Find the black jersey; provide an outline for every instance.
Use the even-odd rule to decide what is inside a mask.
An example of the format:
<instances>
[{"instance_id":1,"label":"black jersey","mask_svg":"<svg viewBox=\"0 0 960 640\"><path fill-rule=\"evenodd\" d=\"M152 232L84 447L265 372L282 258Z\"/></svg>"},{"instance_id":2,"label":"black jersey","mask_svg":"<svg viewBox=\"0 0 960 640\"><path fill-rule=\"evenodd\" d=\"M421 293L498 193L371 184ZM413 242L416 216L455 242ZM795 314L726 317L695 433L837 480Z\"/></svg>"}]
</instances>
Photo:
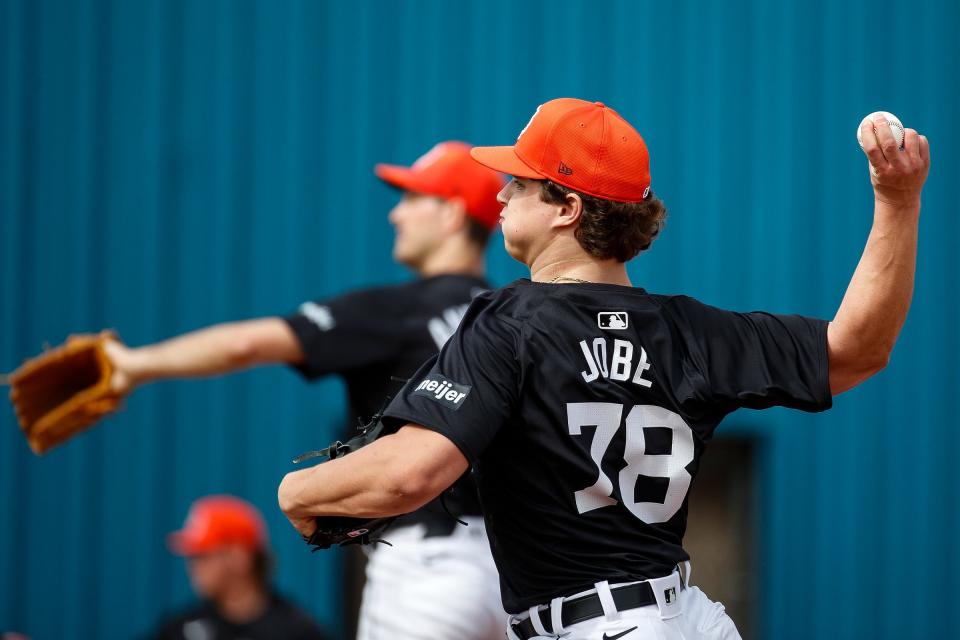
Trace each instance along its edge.
<instances>
[{"instance_id":1,"label":"black jersey","mask_svg":"<svg viewBox=\"0 0 960 640\"><path fill-rule=\"evenodd\" d=\"M405 284L364 289L327 299L304 303L286 320L301 344L306 361L296 369L309 380L332 374L340 375L346 384L350 412L347 436L353 434L359 419L366 420L382 409L387 398L396 394L424 361L435 355L456 329L472 298L491 287L483 278L452 274L419 279ZM461 481L446 498L445 507L459 514L480 514L473 487ZM407 521L431 521L430 514L446 522L450 520L443 505L435 501Z\"/></svg>"},{"instance_id":2,"label":"black jersey","mask_svg":"<svg viewBox=\"0 0 960 640\"><path fill-rule=\"evenodd\" d=\"M686 523L687 495L705 446L724 415L740 407L760 408L779 405L814 411L830 407L825 321L795 316L727 312L681 296L650 295L641 289L605 284L544 284L523 280L475 299L453 339L415 375L387 410L389 422L415 422L445 435L459 447L475 469L492 549L501 577L501 591L506 611L514 613L561 596L592 588L598 580L622 582L663 576L688 557L681 545Z\"/></svg>"},{"instance_id":3,"label":"black jersey","mask_svg":"<svg viewBox=\"0 0 960 640\"><path fill-rule=\"evenodd\" d=\"M176 616L164 622L154 637L158 640L195 640L201 638L205 640L271 640L277 638L283 638L293 640L326 640L328 637L313 620L289 602L277 594L271 594L270 601L265 611L257 618L245 623L234 623L225 619L211 603L205 603L192 610Z\"/></svg>"}]
</instances>

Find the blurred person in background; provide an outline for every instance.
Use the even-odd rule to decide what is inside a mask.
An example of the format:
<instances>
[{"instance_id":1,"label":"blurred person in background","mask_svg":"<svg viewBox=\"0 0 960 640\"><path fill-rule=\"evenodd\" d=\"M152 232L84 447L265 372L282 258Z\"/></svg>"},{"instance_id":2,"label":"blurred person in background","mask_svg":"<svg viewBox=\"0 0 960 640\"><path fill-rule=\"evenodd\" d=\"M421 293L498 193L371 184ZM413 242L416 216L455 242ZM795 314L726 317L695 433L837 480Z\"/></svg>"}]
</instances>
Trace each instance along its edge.
<instances>
[{"instance_id":1,"label":"blurred person in background","mask_svg":"<svg viewBox=\"0 0 960 640\"><path fill-rule=\"evenodd\" d=\"M273 562L266 529L261 515L255 507L240 498L226 495L214 495L198 499L192 505L183 528L168 535L168 546L173 553L184 557L191 585L202 602L198 606L164 621L155 637L159 640L252 640L281 638L295 640L327 640L326 636L314 621L271 588L270 579Z\"/></svg>"},{"instance_id":2,"label":"blurred person in background","mask_svg":"<svg viewBox=\"0 0 960 640\"><path fill-rule=\"evenodd\" d=\"M336 374L345 381L349 404L349 429L372 418L422 362L435 355L456 329L472 298L491 287L484 276L486 245L501 215L497 195L504 183L501 175L473 161L467 143L448 141L437 144L410 167L382 164L376 166L376 176L403 194L388 216L396 231L393 259L417 273L418 279L402 284L361 289L330 298L305 302L291 315L216 324L159 343L132 348L114 340L105 348L114 368L113 388L123 396L144 384L160 380L220 375L256 366L281 364L292 367L308 380ZM501 637L505 616L500 603L498 578L487 541L475 485L468 471L442 497L394 523L387 537L392 546L371 551L358 621L358 638L447 638L484 640ZM364 238L344 238L343 242L362 242ZM456 517L470 526L457 526ZM359 563L359 556L351 554L348 558Z\"/></svg>"}]
</instances>

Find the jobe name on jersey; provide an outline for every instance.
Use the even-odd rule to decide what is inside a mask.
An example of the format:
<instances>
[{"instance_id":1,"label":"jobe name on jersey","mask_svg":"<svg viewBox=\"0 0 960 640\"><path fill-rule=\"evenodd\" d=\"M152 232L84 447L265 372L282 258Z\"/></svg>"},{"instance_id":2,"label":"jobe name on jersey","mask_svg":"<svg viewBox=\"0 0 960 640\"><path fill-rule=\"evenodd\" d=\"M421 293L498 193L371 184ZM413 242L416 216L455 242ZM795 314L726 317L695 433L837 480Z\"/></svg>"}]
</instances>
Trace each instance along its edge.
<instances>
[{"instance_id":1,"label":"jobe name on jersey","mask_svg":"<svg viewBox=\"0 0 960 640\"><path fill-rule=\"evenodd\" d=\"M643 378L644 372L650 369L652 365L648 362L646 350L639 346L639 353L634 363L634 356L637 350L632 342L620 339L613 339L610 347L610 339L603 337L597 337L590 342L583 340L579 341L579 345L586 362L586 368L580 373L587 383L591 383L601 378L617 381L624 381L629 380L634 384L647 388L652 387L652 381Z\"/></svg>"}]
</instances>

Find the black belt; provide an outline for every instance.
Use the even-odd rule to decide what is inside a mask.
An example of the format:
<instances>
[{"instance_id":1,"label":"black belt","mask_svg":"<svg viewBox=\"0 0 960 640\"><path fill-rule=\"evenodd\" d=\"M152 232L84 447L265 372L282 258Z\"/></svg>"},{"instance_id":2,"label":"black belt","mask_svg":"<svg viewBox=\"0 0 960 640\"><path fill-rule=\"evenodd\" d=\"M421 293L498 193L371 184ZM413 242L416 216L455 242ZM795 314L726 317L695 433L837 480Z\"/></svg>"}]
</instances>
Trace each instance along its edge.
<instances>
[{"instance_id":1,"label":"black belt","mask_svg":"<svg viewBox=\"0 0 960 640\"><path fill-rule=\"evenodd\" d=\"M563 601L561 608L561 623L564 628L580 622L604 615L603 607L598 594L594 593ZM642 582L610 589L616 609L620 611L651 605L657 603L651 585L647 582ZM513 625L513 630L521 640L525 640L541 635L535 630L531 620L527 619ZM534 611L533 615L539 615L539 611ZM548 624L543 626L548 629Z\"/></svg>"}]
</instances>

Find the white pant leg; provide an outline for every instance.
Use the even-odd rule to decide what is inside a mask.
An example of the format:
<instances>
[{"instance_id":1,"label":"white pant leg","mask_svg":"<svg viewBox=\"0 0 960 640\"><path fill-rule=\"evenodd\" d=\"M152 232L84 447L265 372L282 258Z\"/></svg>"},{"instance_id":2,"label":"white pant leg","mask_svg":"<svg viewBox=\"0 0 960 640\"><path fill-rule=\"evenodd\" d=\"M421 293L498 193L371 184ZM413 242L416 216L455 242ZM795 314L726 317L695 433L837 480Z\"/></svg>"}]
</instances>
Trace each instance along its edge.
<instances>
[{"instance_id":1,"label":"white pant leg","mask_svg":"<svg viewBox=\"0 0 960 640\"><path fill-rule=\"evenodd\" d=\"M358 640L501 640L506 617L500 601L498 576L491 554L481 519L468 519L470 527L457 526L452 535L423 538L423 527L415 525L388 531L385 537L393 546L378 545L371 553L367 567L358 628Z\"/></svg>"},{"instance_id":2,"label":"white pant leg","mask_svg":"<svg viewBox=\"0 0 960 640\"><path fill-rule=\"evenodd\" d=\"M661 619L658 607L653 605L620 612L617 620L608 620L602 616L573 625L565 629L562 640L604 640L612 636L620 640L742 640L732 620L726 613L722 604L713 602L696 586L681 590L679 599L683 612L673 618ZM557 636L546 636L552 639Z\"/></svg>"},{"instance_id":3,"label":"white pant leg","mask_svg":"<svg viewBox=\"0 0 960 640\"><path fill-rule=\"evenodd\" d=\"M684 613L675 620L687 640L742 640L733 620L726 614L724 605L718 602L713 602L697 586L691 586L680 593L684 608Z\"/></svg>"}]
</instances>

